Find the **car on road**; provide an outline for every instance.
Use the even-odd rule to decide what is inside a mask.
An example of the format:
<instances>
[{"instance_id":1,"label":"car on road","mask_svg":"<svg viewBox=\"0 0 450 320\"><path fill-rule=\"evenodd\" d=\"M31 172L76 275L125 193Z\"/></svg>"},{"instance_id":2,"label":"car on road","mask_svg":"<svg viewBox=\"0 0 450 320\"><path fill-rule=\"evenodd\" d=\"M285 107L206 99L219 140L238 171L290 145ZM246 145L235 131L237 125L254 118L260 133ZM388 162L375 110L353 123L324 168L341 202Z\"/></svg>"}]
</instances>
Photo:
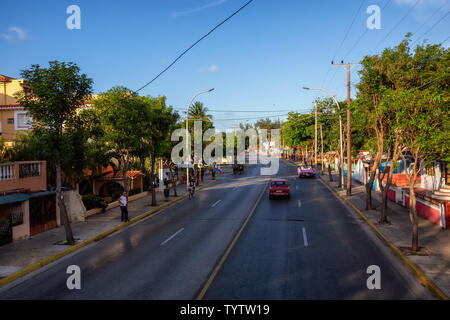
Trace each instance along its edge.
<instances>
[{"instance_id":1,"label":"car on road","mask_svg":"<svg viewBox=\"0 0 450 320\"><path fill-rule=\"evenodd\" d=\"M315 170L311 167L313 166L305 165L299 165L297 169L297 173L299 178L308 177L315 177Z\"/></svg>"},{"instance_id":2,"label":"car on road","mask_svg":"<svg viewBox=\"0 0 450 320\"><path fill-rule=\"evenodd\" d=\"M289 198L290 196L290 185L287 179L274 179L270 181L269 198L272 199L275 197L284 197Z\"/></svg>"}]
</instances>

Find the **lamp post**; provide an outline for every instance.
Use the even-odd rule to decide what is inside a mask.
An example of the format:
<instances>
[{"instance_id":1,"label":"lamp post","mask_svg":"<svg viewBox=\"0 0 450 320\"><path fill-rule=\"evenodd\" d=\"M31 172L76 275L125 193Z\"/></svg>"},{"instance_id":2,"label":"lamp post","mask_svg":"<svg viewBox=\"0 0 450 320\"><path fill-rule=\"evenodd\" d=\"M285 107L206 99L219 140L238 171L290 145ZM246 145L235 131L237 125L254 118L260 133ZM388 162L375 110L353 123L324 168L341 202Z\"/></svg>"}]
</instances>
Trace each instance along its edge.
<instances>
[{"instance_id":1,"label":"lamp post","mask_svg":"<svg viewBox=\"0 0 450 320\"><path fill-rule=\"evenodd\" d=\"M213 88L208 90L197 93L191 100L188 106L186 113L186 162L186 186L188 190L189 188L189 167L191 150L189 149L188 151L189 146L189 142L190 138L188 141L189 134L188 129L188 120L189 120L188 116L189 110L195 98L202 94L211 92L215 89Z\"/></svg>"},{"instance_id":2,"label":"lamp post","mask_svg":"<svg viewBox=\"0 0 450 320\"><path fill-rule=\"evenodd\" d=\"M344 167L343 158L343 141L342 124L342 120L340 112L341 110L340 106L337 100L333 94L327 90L326 89L318 88L313 88L303 87L303 89L308 90L318 90L326 93L332 97L339 109L339 116L340 136L340 158L341 168L340 181L342 190L344 190L344 180L343 171Z\"/></svg>"}]
</instances>

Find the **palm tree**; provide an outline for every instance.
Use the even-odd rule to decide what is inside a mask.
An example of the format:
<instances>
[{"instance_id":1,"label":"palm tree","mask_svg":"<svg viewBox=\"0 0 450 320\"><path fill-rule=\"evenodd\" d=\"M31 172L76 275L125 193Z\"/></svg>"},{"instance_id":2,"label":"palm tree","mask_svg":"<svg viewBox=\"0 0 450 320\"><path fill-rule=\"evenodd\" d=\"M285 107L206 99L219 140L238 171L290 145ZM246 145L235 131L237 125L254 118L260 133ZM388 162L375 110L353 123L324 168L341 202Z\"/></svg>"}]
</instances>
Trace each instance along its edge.
<instances>
[{"instance_id":1,"label":"palm tree","mask_svg":"<svg viewBox=\"0 0 450 320\"><path fill-rule=\"evenodd\" d=\"M212 121L213 116L211 114L207 114L210 110L206 107L204 107L204 104L198 101L196 102L190 106L188 114L190 119L197 119L201 120Z\"/></svg>"}]
</instances>

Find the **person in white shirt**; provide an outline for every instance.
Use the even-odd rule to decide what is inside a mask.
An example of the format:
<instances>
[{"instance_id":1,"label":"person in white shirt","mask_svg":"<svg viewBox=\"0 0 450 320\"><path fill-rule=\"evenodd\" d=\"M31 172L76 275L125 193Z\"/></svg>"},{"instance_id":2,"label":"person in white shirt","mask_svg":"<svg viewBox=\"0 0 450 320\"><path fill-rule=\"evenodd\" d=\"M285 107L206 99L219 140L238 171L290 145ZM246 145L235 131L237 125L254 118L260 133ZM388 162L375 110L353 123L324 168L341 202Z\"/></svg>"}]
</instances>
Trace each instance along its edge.
<instances>
[{"instance_id":1,"label":"person in white shirt","mask_svg":"<svg viewBox=\"0 0 450 320\"><path fill-rule=\"evenodd\" d=\"M128 222L129 220L128 216L127 203L127 193L125 192L123 192L119 199L119 201L121 212L121 221Z\"/></svg>"}]
</instances>

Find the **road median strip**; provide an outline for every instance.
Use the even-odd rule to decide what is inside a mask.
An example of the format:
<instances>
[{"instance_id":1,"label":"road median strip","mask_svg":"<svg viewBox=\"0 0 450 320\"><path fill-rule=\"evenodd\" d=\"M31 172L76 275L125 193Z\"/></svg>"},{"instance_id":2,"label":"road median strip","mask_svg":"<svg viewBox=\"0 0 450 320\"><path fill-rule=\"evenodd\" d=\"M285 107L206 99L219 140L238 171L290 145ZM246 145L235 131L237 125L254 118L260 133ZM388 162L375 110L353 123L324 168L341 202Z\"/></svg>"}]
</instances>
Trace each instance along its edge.
<instances>
[{"instance_id":1,"label":"road median strip","mask_svg":"<svg viewBox=\"0 0 450 320\"><path fill-rule=\"evenodd\" d=\"M0 288L30 273L55 261L90 244L94 242L97 242L118 231L141 220L158 212L165 208L170 206L188 197L188 192L183 195L179 196L175 199L165 203L151 210L131 219L130 221L119 225L114 227L91 238L62 251L55 254L37 263L24 268L21 270L7 277L0 279ZM212 180L206 184L199 187L198 190L205 188L219 180Z\"/></svg>"},{"instance_id":2,"label":"road median strip","mask_svg":"<svg viewBox=\"0 0 450 320\"><path fill-rule=\"evenodd\" d=\"M424 272L416 265L396 246L383 235L383 234L359 209L337 190L327 181L321 177L319 178L325 183L348 205L360 216L363 220L375 233L391 250L395 254L414 274L422 283L426 287L438 298L442 300L448 300L449 298L430 278L426 276Z\"/></svg>"}]
</instances>

